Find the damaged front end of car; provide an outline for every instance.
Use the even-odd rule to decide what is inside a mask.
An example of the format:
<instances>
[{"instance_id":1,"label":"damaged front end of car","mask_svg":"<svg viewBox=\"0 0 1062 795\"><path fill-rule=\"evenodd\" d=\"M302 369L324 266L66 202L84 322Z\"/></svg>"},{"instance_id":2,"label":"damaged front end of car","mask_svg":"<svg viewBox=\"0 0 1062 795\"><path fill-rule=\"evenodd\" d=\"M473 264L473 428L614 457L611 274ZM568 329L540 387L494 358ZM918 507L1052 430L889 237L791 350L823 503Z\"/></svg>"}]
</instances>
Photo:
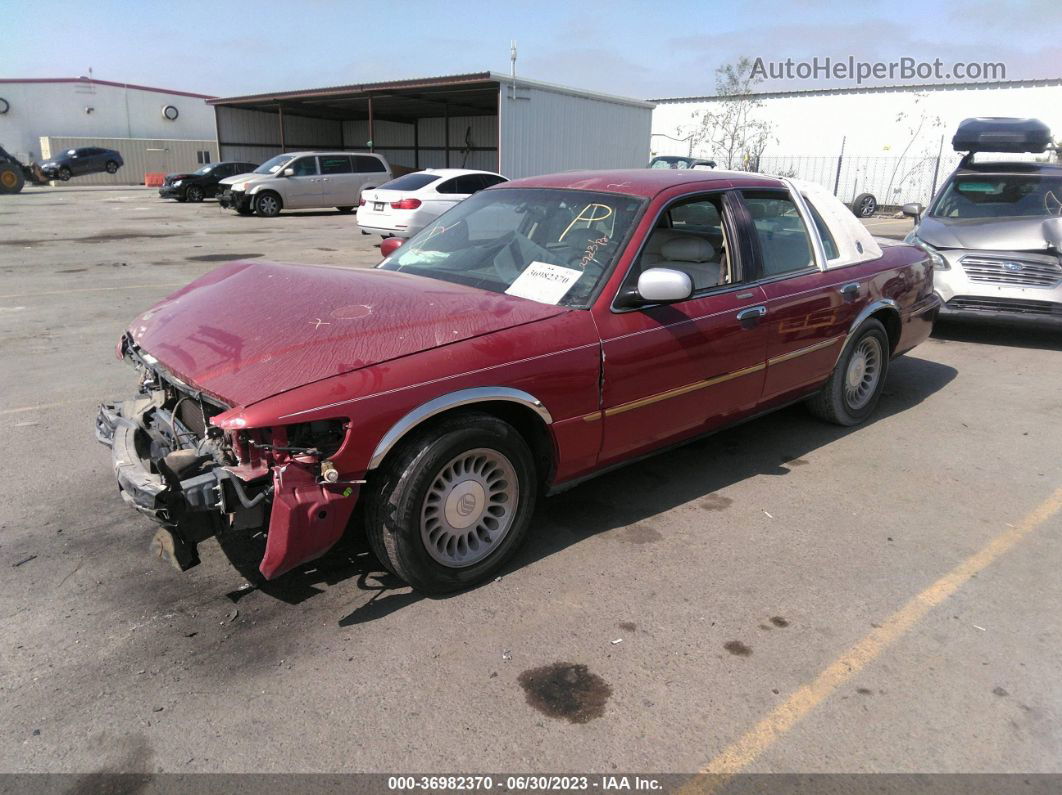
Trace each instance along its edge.
<instances>
[{"instance_id":1,"label":"damaged front end of car","mask_svg":"<svg viewBox=\"0 0 1062 795\"><path fill-rule=\"evenodd\" d=\"M96 439L112 449L112 462L122 499L161 525L153 540L154 551L182 571L199 564L198 544L210 537L231 531L266 532L266 547L258 569L268 580L324 553L343 536L363 481L344 479L331 460L344 443L350 422L338 419L265 427L248 428L239 411L177 378L126 334L119 344L118 354L136 367L141 375L139 393L130 400L101 404L96 421Z\"/></svg>"}]
</instances>

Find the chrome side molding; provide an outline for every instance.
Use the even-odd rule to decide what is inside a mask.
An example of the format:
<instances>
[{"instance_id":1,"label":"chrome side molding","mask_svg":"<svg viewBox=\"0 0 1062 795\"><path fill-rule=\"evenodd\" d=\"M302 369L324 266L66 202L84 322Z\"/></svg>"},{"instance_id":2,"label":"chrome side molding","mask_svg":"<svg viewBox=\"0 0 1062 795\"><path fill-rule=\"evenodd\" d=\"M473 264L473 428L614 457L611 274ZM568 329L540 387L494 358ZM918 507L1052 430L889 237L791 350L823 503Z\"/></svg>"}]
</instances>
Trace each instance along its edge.
<instances>
[{"instance_id":1,"label":"chrome side molding","mask_svg":"<svg viewBox=\"0 0 1062 795\"><path fill-rule=\"evenodd\" d=\"M456 391L436 398L412 410L392 426L382 438L376 447L367 467L368 471L377 468L394 445L410 431L420 424L434 416L452 409L484 402L503 401L517 403L531 409L548 425L553 423L551 415L542 402L533 396L521 390L505 387L476 387Z\"/></svg>"}]
</instances>

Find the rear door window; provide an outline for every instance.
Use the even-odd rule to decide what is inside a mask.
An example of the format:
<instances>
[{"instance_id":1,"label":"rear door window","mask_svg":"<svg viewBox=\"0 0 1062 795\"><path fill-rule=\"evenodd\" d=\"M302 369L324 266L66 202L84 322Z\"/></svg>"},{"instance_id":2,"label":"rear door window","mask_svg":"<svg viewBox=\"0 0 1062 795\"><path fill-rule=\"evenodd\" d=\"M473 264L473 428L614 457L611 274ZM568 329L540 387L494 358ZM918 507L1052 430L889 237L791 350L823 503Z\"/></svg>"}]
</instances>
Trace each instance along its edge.
<instances>
[{"instance_id":1,"label":"rear door window","mask_svg":"<svg viewBox=\"0 0 1062 795\"><path fill-rule=\"evenodd\" d=\"M322 174L346 174L352 172L351 160L350 156L342 155L328 155L326 156L319 156L320 168Z\"/></svg>"},{"instance_id":2,"label":"rear door window","mask_svg":"<svg viewBox=\"0 0 1062 795\"><path fill-rule=\"evenodd\" d=\"M808 200L805 201L809 209L818 233L821 239L827 260L832 260L839 257L839 253L834 239L828 227L812 202Z\"/></svg>"},{"instance_id":3,"label":"rear door window","mask_svg":"<svg viewBox=\"0 0 1062 795\"><path fill-rule=\"evenodd\" d=\"M761 190L747 190L741 192L755 228L761 256L762 274L765 278L791 274L795 275L815 267L810 238L802 217L787 191Z\"/></svg>"},{"instance_id":4,"label":"rear door window","mask_svg":"<svg viewBox=\"0 0 1062 795\"><path fill-rule=\"evenodd\" d=\"M441 194L458 194L464 192L458 188L460 187L458 183L460 178L452 178L441 183L436 187L436 191Z\"/></svg>"}]
</instances>

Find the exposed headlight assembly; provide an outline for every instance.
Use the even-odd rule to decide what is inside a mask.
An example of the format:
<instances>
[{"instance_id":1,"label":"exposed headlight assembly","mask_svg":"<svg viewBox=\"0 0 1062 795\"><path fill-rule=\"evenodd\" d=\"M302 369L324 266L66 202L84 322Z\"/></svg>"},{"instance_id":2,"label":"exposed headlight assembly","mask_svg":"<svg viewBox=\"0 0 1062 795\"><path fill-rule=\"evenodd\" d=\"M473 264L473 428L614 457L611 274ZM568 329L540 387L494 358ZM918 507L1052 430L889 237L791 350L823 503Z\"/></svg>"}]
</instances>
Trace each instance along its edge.
<instances>
[{"instance_id":1,"label":"exposed headlight assembly","mask_svg":"<svg viewBox=\"0 0 1062 795\"><path fill-rule=\"evenodd\" d=\"M174 187L178 187L182 184L183 180L177 180L172 183Z\"/></svg>"},{"instance_id":2,"label":"exposed headlight assembly","mask_svg":"<svg viewBox=\"0 0 1062 795\"><path fill-rule=\"evenodd\" d=\"M923 240L913 230L904 238L904 242L921 248L929 257L935 271L943 271L950 270L950 266L947 261L937 249Z\"/></svg>"}]
</instances>

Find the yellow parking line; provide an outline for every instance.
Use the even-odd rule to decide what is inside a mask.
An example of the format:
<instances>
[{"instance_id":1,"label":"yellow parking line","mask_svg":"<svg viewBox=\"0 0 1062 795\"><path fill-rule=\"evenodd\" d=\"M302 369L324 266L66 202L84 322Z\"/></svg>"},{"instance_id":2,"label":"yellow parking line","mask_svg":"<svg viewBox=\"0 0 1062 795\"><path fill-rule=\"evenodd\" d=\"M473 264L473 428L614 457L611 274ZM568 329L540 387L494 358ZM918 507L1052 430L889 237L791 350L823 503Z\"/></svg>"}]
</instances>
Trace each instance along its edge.
<instances>
[{"instance_id":1,"label":"yellow parking line","mask_svg":"<svg viewBox=\"0 0 1062 795\"><path fill-rule=\"evenodd\" d=\"M187 281L179 282L155 282L146 284L128 285L105 287L80 288L46 291L31 293L6 294L0 295L0 299L9 299L53 295L100 291L107 291L141 289L160 287L179 286L187 284Z\"/></svg>"},{"instance_id":2,"label":"yellow parking line","mask_svg":"<svg viewBox=\"0 0 1062 795\"><path fill-rule=\"evenodd\" d=\"M704 792L706 785L713 789L731 776L743 770L824 700L902 637L933 608L945 601L967 582L1058 512L1062 506L1062 486L1017 525L1009 528L913 598L823 670L815 680L802 686L740 738L717 755L700 770L700 774L716 776L712 779L691 781L688 789Z\"/></svg>"}]
</instances>

